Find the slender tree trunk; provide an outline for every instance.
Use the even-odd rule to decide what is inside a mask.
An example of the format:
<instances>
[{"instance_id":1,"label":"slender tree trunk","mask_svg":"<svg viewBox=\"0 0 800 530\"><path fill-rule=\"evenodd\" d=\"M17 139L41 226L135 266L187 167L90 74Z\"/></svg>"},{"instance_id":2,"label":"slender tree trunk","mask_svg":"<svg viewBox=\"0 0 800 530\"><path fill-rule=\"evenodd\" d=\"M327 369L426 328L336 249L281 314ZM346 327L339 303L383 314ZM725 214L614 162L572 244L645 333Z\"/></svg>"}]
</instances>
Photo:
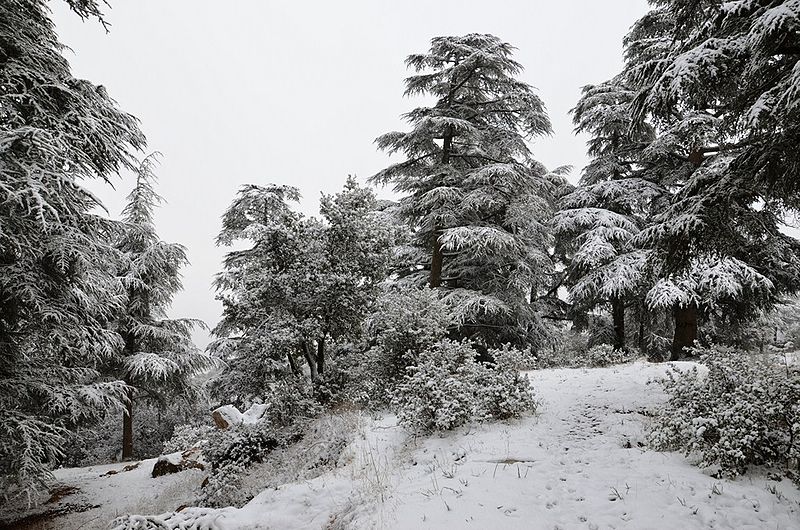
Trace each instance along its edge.
<instances>
[{"instance_id":1,"label":"slender tree trunk","mask_svg":"<svg viewBox=\"0 0 800 530\"><path fill-rule=\"evenodd\" d=\"M316 382L319 377L316 360L315 356L310 345L307 341L303 341L302 345L303 351L304 356L306 360L310 370L311 378L312 382Z\"/></svg>"},{"instance_id":2,"label":"slender tree trunk","mask_svg":"<svg viewBox=\"0 0 800 530\"><path fill-rule=\"evenodd\" d=\"M441 286L441 279L443 264L443 251L440 243L438 239L438 231L435 231L433 235L433 250L430 275L429 280L429 284L431 288L435 288Z\"/></svg>"},{"instance_id":3,"label":"slender tree trunk","mask_svg":"<svg viewBox=\"0 0 800 530\"><path fill-rule=\"evenodd\" d=\"M645 330L645 319L647 315L645 306L644 301L640 301L639 304L640 308L639 313L639 328L638 345L640 352L645 352L645 342L644 338Z\"/></svg>"},{"instance_id":4,"label":"slender tree trunk","mask_svg":"<svg viewBox=\"0 0 800 530\"><path fill-rule=\"evenodd\" d=\"M325 358L325 338L323 337L317 341L317 350L316 361L318 372L321 376L324 372Z\"/></svg>"},{"instance_id":5,"label":"slender tree trunk","mask_svg":"<svg viewBox=\"0 0 800 530\"><path fill-rule=\"evenodd\" d=\"M673 312L675 327L670 361L678 360L688 349L692 347L697 337L697 307L694 303L686 306L676 306Z\"/></svg>"},{"instance_id":6,"label":"slender tree trunk","mask_svg":"<svg viewBox=\"0 0 800 530\"><path fill-rule=\"evenodd\" d=\"M122 459L124 460L133 458L133 412L134 388L129 388L126 393L127 400L126 409L123 415L123 436ZM136 340L132 333L124 333L125 347L124 351L126 356L133 355L137 350ZM130 384L126 380L125 384Z\"/></svg>"},{"instance_id":7,"label":"slender tree trunk","mask_svg":"<svg viewBox=\"0 0 800 530\"><path fill-rule=\"evenodd\" d=\"M441 278L443 266L443 250L439 240L439 228L438 226L433 229L432 240L433 250L431 262L431 269L429 279L429 285L433 288L441 286ZM442 159L442 164L449 164L453 136L452 131L449 127L443 138Z\"/></svg>"},{"instance_id":8,"label":"slender tree trunk","mask_svg":"<svg viewBox=\"0 0 800 530\"><path fill-rule=\"evenodd\" d=\"M614 298L611 300L612 308L612 318L614 334L614 342L613 344L614 350L625 350L625 308L624 301L619 298Z\"/></svg>"},{"instance_id":9,"label":"slender tree trunk","mask_svg":"<svg viewBox=\"0 0 800 530\"><path fill-rule=\"evenodd\" d=\"M122 459L127 460L133 458L133 390L131 389L127 391L128 401L126 405L126 409L123 415L123 430Z\"/></svg>"},{"instance_id":10,"label":"slender tree trunk","mask_svg":"<svg viewBox=\"0 0 800 530\"><path fill-rule=\"evenodd\" d=\"M293 375L298 375L300 372L299 367L298 367L293 355L291 349L287 352L287 357L290 368Z\"/></svg>"}]
</instances>

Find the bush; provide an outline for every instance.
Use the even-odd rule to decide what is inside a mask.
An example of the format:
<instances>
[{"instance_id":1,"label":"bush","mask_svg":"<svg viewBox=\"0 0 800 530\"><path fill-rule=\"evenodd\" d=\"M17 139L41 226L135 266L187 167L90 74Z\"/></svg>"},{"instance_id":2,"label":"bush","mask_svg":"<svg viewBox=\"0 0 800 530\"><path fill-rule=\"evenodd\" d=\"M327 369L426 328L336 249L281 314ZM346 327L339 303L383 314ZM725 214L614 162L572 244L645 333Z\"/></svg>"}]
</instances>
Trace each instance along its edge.
<instances>
[{"instance_id":1,"label":"bush","mask_svg":"<svg viewBox=\"0 0 800 530\"><path fill-rule=\"evenodd\" d=\"M745 353L722 347L695 350L701 361L708 369L708 374L702 374L695 368L683 371L674 369L660 382L669 396L667 405L656 418L650 436L651 446L663 450L683 450L687 455L696 454L700 456L699 466L718 466L721 475L733 476L744 473L750 465L781 465L796 460L800 454L800 372L780 362L777 356Z\"/></svg>"},{"instance_id":2,"label":"bush","mask_svg":"<svg viewBox=\"0 0 800 530\"><path fill-rule=\"evenodd\" d=\"M517 417L536 409L527 378L520 375L517 369L521 358L520 353L510 349L490 350L496 361L492 365L475 362L476 352L468 342L458 342L443 340L419 354L417 365L408 367L406 374L392 393L392 405L398 416L398 422L410 430L420 433L453 429L468 422Z\"/></svg>"},{"instance_id":3,"label":"bush","mask_svg":"<svg viewBox=\"0 0 800 530\"><path fill-rule=\"evenodd\" d=\"M448 326L453 322L447 309L434 290L427 288L411 288L406 290L388 289L377 302L375 310L364 322L364 343L361 351L352 353L346 361L350 366L351 379L348 391L352 400L366 407L384 407L390 399L388 394L405 374L407 367L416 364L419 352L427 349L446 336Z\"/></svg>"},{"instance_id":4,"label":"bush","mask_svg":"<svg viewBox=\"0 0 800 530\"><path fill-rule=\"evenodd\" d=\"M213 427L209 425L187 425L179 425L174 428L171 438L164 443L161 453L166 454L182 451L198 446L208 439L214 431Z\"/></svg>"},{"instance_id":5,"label":"bush","mask_svg":"<svg viewBox=\"0 0 800 530\"><path fill-rule=\"evenodd\" d=\"M245 501L237 492L241 478L252 465L261 462L275 449L295 443L301 439L303 430L310 421L321 413L322 409L315 397L313 385L304 379L291 376L267 385L262 401L269 405L263 418L255 424L234 425L227 429L212 432L203 448L203 453L211 468L207 484L203 491L202 500L209 505L220 506Z\"/></svg>"},{"instance_id":6,"label":"bush","mask_svg":"<svg viewBox=\"0 0 800 530\"><path fill-rule=\"evenodd\" d=\"M590 367L604 367L632 361L635 355L630 351L620 350L614 350L610 344L601 344L586 348L586 340L580 341L582 333L576 333L567 337L576 337L571 342L552 349L544 349L536 355L535 368L567 368Z\"/></svg>"},{"instance_id":7,"label":"bush","mask_svg":"<svg viewBox=\"0 0 800 530\"><path fill-rule=\"evenodd\" d=\"M585 366L594 367L603 367L628 362L632 360L632 355L624 350L615 350L610 344L602 344L591 347L584 355L582 361Z\"/></svg>"}]
</instances>

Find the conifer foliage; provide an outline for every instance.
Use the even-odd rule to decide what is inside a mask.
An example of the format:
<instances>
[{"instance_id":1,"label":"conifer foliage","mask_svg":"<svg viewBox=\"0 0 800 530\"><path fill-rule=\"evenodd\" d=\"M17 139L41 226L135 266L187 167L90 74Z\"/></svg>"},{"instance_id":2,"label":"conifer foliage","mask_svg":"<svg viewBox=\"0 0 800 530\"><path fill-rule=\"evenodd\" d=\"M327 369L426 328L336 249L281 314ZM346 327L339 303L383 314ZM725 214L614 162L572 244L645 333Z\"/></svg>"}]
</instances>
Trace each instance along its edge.
<instances>
[{"instance_id":1,"label":"conifer foliage","mask_svg":"<svg viewBox=\"0 0 800 530\"><path fill-rule=\"evenodd\" d=\"M125 295L113 272L116 255L112 245L113 224L93 212L101 204L83 187L86 179L109 179L122 168L135 168L134 152L145 144L135 118L119 110L103 87L72 77L43 0L11 0L0 3L0 490L11 493L18 487L29 492L48 477L48 466L60 456L69 429L77 423L96 417L125 397L122 383L99 381L98 366L115 356L123 342L109 325L124 305ZM69 4L82 17L99 15L96 2L83 0Z\"/></svg>"},{"instance_id":2,"label":"conifer foliage","mask_svg":"<svg viewBox=\"0 0 800 530\"><path fill-rule=\"evenodd\" d=\"M532 156L525 140L552 132L543 103L530 86L516 79L523 67L512 59L513 47L492 35L470 34L461 37L434 37L427 53L410 55L405 63L417 73L406 79L406 96L424 95L435 98L433 106L416 108L403 115L412 128L407 132L390 132L376 139L379 148L406 158L371 177L374 182L394 185L395 190L407 194L401 201L401 212L414 231L414 244L426 250L427 258L417 269L426 271L430 287L442 288L455 311L461 334L493 345L508 341L523 345L541 339L541 330L530 300L536 286L546 284L552 265L547 251L551 236L544 225L551 214L553 189L561 183L560 176L548 173Z\"/></svg>"},{"instance_id":3,"label":"conifer foliage","mask_svg":"<svg viewBox=\"0 0 800 530\"><path fill-rule=\"evenodd\" d=\"M128 384L126 407L123 422L122 458L130 458L133 454L133 417L135 401L145 398L163 405L168 398L190 399L196 392L191 379L194 374L214 368L219 364L217 358L197 350L191 340L191 331L196 326L206 326L201 321L190 319L169 319L166 314L175 294L181 290L180 268L188 263L183 245L161 242L154 228L154 208L163 201L154 189L155 179L154 169L158 154L153 154L144 159L138 170L135 186L128 196L128 202L123 211L123 223L115 247L121 253L119 277L126 292L125 307L113 326L122 338L124 345L122 355L109 364L110 373Z\"/></svg>"}]
</instances>

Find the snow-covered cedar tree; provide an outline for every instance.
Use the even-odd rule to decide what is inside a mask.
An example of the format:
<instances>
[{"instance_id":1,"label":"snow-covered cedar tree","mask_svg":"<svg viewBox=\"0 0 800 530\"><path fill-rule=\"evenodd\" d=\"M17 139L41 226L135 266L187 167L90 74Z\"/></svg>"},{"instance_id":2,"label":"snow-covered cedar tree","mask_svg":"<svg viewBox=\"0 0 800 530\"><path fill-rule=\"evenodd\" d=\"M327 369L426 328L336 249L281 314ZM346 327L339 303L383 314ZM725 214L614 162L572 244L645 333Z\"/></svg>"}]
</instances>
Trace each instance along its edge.
<instances>
[{"instance_id":1,"label":"snow-covered cedar tree","mask_svg":"<svg viewBox=\"0 0 800 530\"><path fill-rule=\"evenodd\" d=\"M475 421L501 420L521 416L535 410L536 406L528 379L518 372L527 356L507 346L501 349L490 350L494 363L482 363L475 360L477 352L468 341L458 342L445 339L419 353L416 365L409 366L404 377L392 391L392 407L396 410L399 424L412 431L421 433L451 429Z\"/></svg>"},{"instance_id":2,"label":"snow-covered cedar tree","mask_svg":"<svg viewBox=\"0 0 800 530\"><path fill-rule=\"evenodd\" d=\"M739 475L752 465L782 466L800 457L800 373L795 366L786 363L782 356L773 354L751 354L719 346L696 351L708 371L672 369L660 383L669 395L668 404L657 413L650 436L651 444L658 449L676 449L700 456L699 466L717 466L721 475Z\"/></svg>"},{"instance_id":3,"label":"snow-covered cedar tree","mask_svg":"<svg viewBox=\"0 0 800 530\"><path fill-rule=\"evenodd\" d=\"M387 393L406 372L406 368L416 364L419 353L445 338L453 322L445 305L439 298L437 291L426 286L416 287L401 284L390 284L378 299L372 312L365 320L363 338L365 352L359 352L354 370L358 374L355 382L371 404L385 404Z\"/></svg>"},{"instance_id":4,"label":"snow-covered cedar tree","mask_svg":"<svg viewBox=\"0 0 800 530\"><path fill-rule=\"evenodd\" d=\"M613 329L613 347L620 350L626 347L625 307L635 305L641 310L647 278L646 272L648 253L633 245L632 240L646 222L664 192L637 169L635 157L636 150L652 138L652 130L646 125L635 128L630 112L630 104L635 94L619 78L597 85L584 86L580 100L572 112L576 133L589 133L588 154L593 158L583 170L578 187L560 200L560 208L552 222L557 236L568 250L565 283L569 290L569 300L573 305L572 313L584 313L600 306L610 307Z\"/></svg>"},{"instance_id":5,"label":"snow-covered cedar tree","mask_svg":"<svg viewBox=\"0 0 800 530\"><path fill-rule=\"evenodd\" d=\"M797 88L800 34L797 30L800 5L794 1L683 2L678 0L653 0L652 10L635 23L625 40L626 65L622 75L636 92L632 105L633 118L640 123L649 122L655 129L655 139L637 154L637 161L650 180L671 191L670 200L635 237L637 245L651 250L651 259L656 277L675 284L674 275L691 275L692 266L730 258L750 269L744 276L762 275L773 284L769 295L753 300L738 298L745 305L736 312L749 315L754 303L767 308L783 293L796 291L800 285L800 243L780 230L788 211L800 205L799 153L796 147L800 132L800 92ZM688 299L671 307L676 322L671 356L677 357L696 340L699 308L694 300ZM662 293L669 283L657 286Z\"/></svg>"},{"instance_id":6,"label":"snow-covered cedar tree","mask_svg":"<svg viewBox=\"0 0 800 530\"><path fill-rule=\"evenodd\" d=\"M160 241L154 225L154 208L163 201L154 188L155 180L154 167L157 155L153 154L144 159L138 168L135 186L128 196L115 246L120 253L118 274L125 290L124 308L116 318L113 327L123 341L122 354L104 366L104 371L128 384L126 410L123 418L122 459L133 457L133 418L135 402L143 398L166 407L167 400L178 399L191 400L196 398L197 388L192 382L193 375L216 368L221 364L218 359L197 349L191 341L191 331L196 326L204 327L203 322L193 319L173 319L166 317L174 295L182 289L180 268L188 263L184 246Z\"/></svg>"},{"instance_id":7,"label":"snow-covered cedar tree","mask_svg":"<svg viewBox=\"0 0 800 530\"><path fill-rule=\"evenodd\" d=\"M405 95L432 97L434 105L415 108L404 115L411 130L384 134L375 141L386 153L403 155L404 159L373 175L372 182L394 185L395 190L405 195L400 201L401 214L413 232L413 244L419 248L421 261L414 268L420 284L426 279L431 287L445 290L444 300L453 308L461 335L492 345L508 342L524 346L541 342L544 333L535 308L530 302L532 293L549 284L553 266L548 252L552 238L546 223L552 214L554 189L564 184L563 171L550 173L532 157L525 140L552 132L543 104L530 86L516 79L522 66L511 58L513 47L492 35L470 34L460 37L434 37L427 53L410 55L405 63L417 73L406 79Z\"/></svg>"},{"instance_id":8,"label":"snow-covered cedar tree","mask_svg":"<svg viewBox=\"0 0 800 530\"><path fill-rule=\"evenodd\" d=\"M379 294L379 284L386 278L392 233L380 220L372 191L359 185L350 177L342 191L334 196L323 196L321 203L322 219L304 217L291 209L289 202L299 200L298 190L288 186L245 186L225 213L218 244L228 246L237 241L249 242L248 248L228 252L223 271L216 277L216 286L224 306L223 317L213 332L218 338L211 346L228 361L228 368L217 381L215 393L222 400L244 404L261 395L266 383L288 376L302 374L304 361L312 382L324 377L328 343L336 341L356 340L360 334L362 322Z\"/></svg>"},{"instance_id":9,"label":"snow-covered cedar tree","mask_svg":"<svg viewBox=\"0 0 800 530\"><path fill-rule=\"evenodd\" d=\"M101 204L83 185L89 179L111 180L120 169L135 169L135 152L146 142L134 118L118 109L103 87L73 77L56 36L45 0L8 0L0 3L0 440L0 490L9 496L22 492L31 493L49 479L48 467L60 458L69 428L123 404L125 385L117 381L100 382L96 367L121 349L121 339L108 324L124 305L124 292L114 273L117 254L111 245L113 224L96 213ZM80 17L99 17L98 2L91 0L69 1L70 6Z\"/></svg>"}]
</instances>

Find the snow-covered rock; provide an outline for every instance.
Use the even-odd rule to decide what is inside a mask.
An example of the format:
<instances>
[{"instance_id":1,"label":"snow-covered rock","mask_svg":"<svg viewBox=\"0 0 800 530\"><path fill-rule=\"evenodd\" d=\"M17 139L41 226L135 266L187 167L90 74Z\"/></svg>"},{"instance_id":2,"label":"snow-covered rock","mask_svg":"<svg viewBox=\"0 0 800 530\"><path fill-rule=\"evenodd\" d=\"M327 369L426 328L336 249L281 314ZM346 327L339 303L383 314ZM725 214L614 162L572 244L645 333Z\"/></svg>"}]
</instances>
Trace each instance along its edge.
<instances>
[{"instance_id":1,"label":"snow-covered rock","mask_svg":"<svg viewBox=\"0 0 800 530\"><path fill-rule=\"evenodd\" d=\"M154 478L165 475L180 472L189 469L196 469L205 470L205 465L202 459L202 454L200 448L192 448L183 452L177 452L160 456L155 463L151 475Z\"/></svg>"},{"instance_id":2,"label":"snow-covered rock","mask_svg":"<svg viewBox=\"0 0 800 530\"><path fill-rule=\"evenodd\" d=\"M248 410L243 413L238 410L234 405L226 405L219 407L212 412L212 417L217 427L221 429L226 429L235 424L252 424L258 422L263 416L268 408L269 404L253 404Z\"/></svg>"}]
</instances>

